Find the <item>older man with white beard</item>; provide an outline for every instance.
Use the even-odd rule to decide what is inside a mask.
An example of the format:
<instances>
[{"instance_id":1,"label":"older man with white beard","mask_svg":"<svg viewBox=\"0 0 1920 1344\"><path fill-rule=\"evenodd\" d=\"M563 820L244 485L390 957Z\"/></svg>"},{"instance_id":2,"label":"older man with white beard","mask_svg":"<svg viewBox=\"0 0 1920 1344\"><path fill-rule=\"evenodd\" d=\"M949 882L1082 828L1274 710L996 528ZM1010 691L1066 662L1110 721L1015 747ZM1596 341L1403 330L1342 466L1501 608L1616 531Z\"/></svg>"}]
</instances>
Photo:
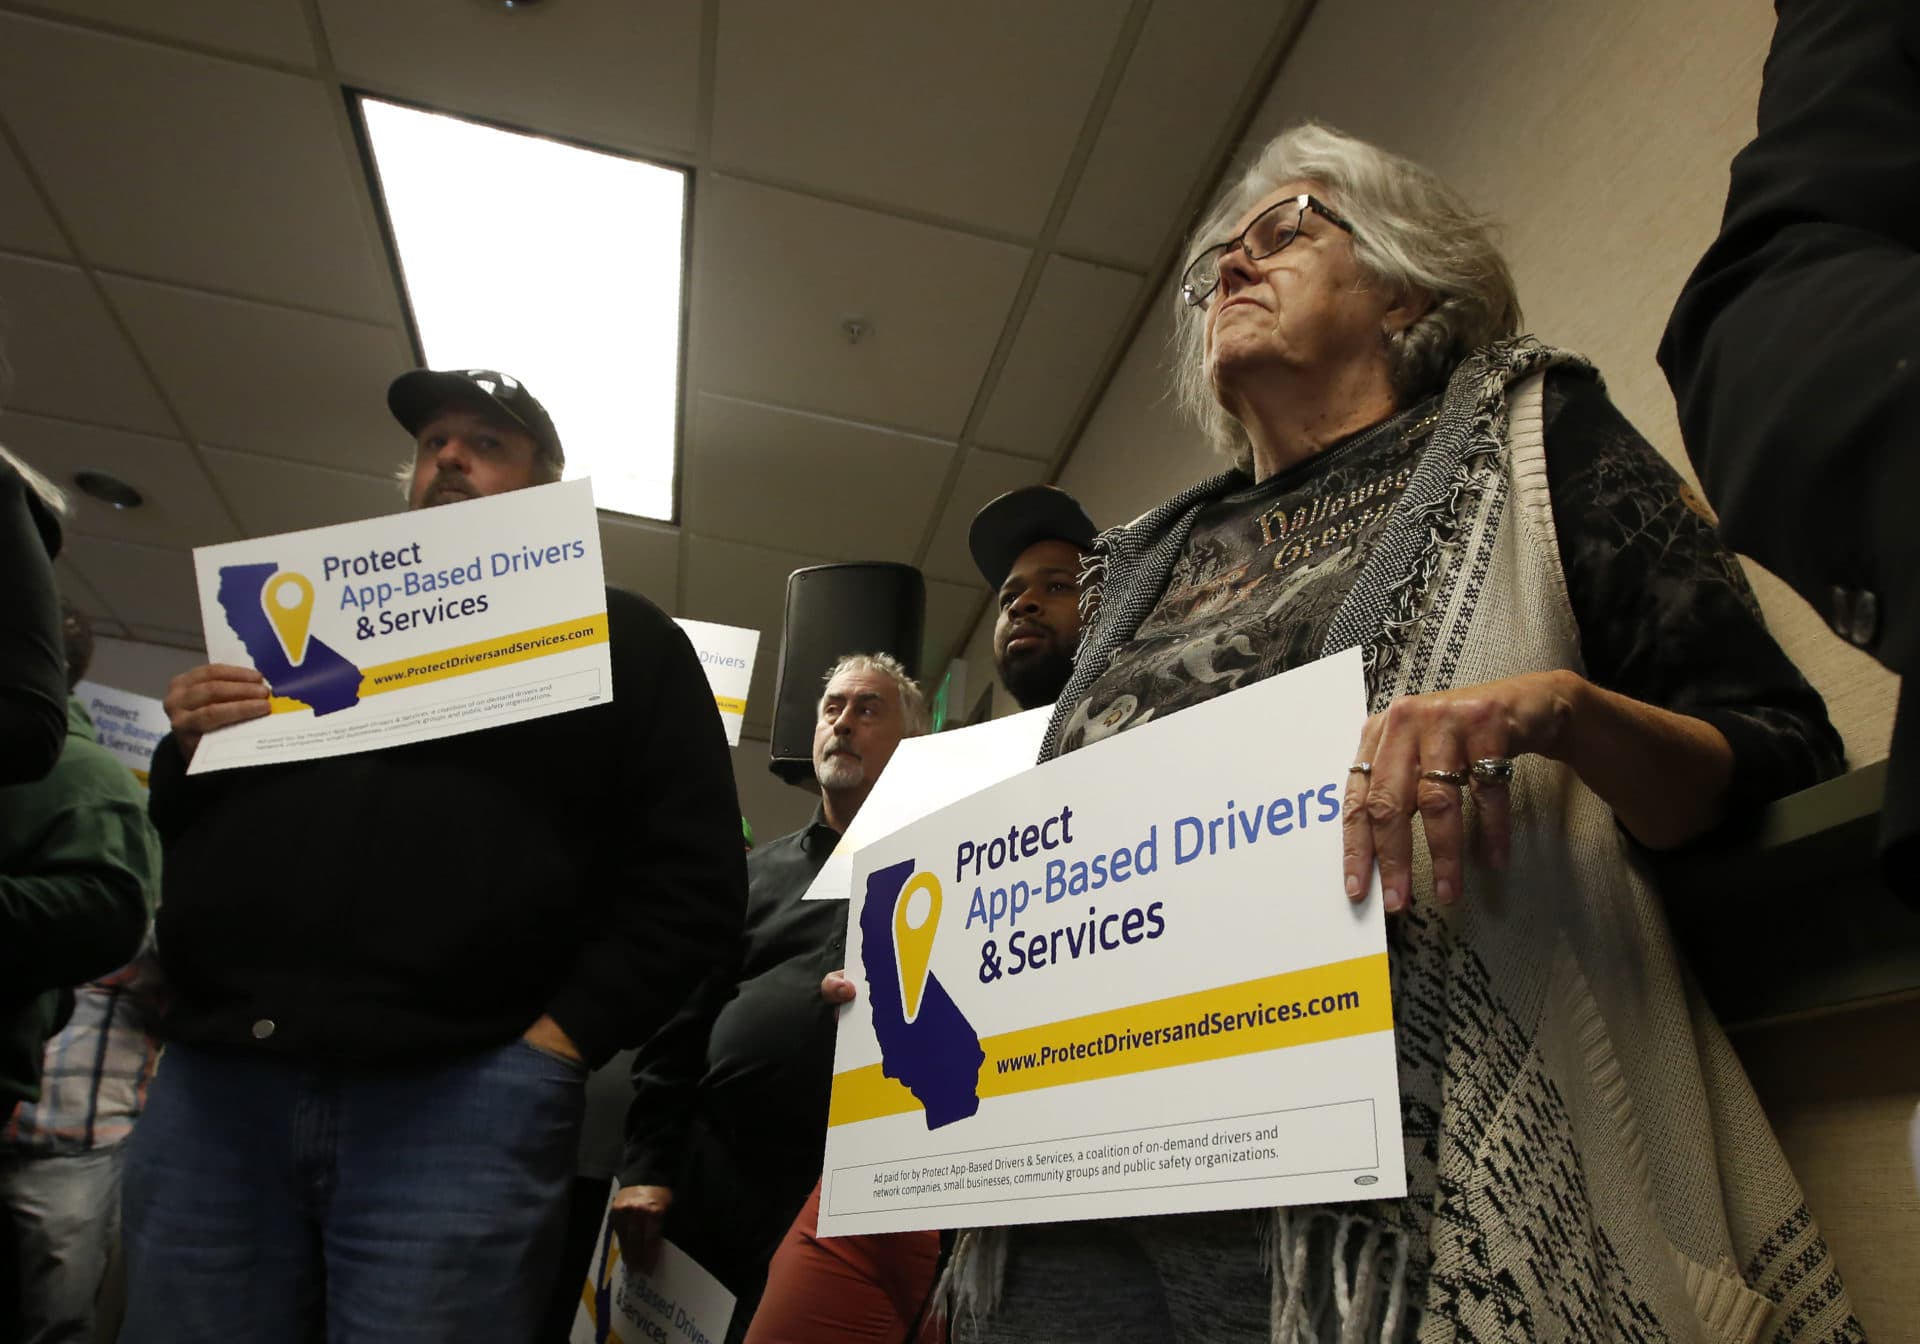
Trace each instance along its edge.
<instances>
[{"instance_id":1,"label":"older man with white beard","mask_svg":"<svg viewBox=\"0 0 1920 1344\"><path fill-rule=\"evenodd\" d=\"M924 694L896 660L882 653L841 657L827 675L814 731L813 760L822 802L807 827L757 848L748 858L748 911L738 976L717 981L642 1049L634 1067L636 1094L613 1220L626 1254L646 1260L662 1231L739 1298L729 1340L741 1339L760 1296L769 1260L820 1175L834 1047L834 1010L819 997L820 978L844 962L845 902L801 900L904 738L926 733L930 719Z\"/></svg>"}]
</instances>

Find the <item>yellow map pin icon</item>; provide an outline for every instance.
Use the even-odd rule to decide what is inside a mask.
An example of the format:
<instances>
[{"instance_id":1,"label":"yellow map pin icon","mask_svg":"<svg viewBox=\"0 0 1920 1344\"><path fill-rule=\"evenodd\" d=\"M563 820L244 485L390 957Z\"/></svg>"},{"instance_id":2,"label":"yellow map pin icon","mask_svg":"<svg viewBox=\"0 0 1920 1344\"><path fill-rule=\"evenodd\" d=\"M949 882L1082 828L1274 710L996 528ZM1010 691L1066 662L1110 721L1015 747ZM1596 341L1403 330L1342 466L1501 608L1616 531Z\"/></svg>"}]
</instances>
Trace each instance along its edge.
<instances>
[{"instance_id":1,"label":"yellow map pin icon","mask_svg":"<svg viewBox=\"0 0 1920 1344\"><path fill-rule=\"evenodd\" d=\"M281 571L268 580L262 591L263 608L284 649L291 664L298 665L303 661L307 647L314 597L313 586L305 576L295 572Z\"/></svg>"},{"instance_id":2,"label":"yellow map pin icon","mask_svg":"<svg viewBox=\"0 0 1920 1344\"><path fill-rule=\"evenodd\" d=\"M915 875L901 891L894 914L894 949L905 1020L911 1024L917 1016L929 970L932 944L938 927L942 898L940 882L931 872L924 871Z\"/></svg>"}]
</instances>

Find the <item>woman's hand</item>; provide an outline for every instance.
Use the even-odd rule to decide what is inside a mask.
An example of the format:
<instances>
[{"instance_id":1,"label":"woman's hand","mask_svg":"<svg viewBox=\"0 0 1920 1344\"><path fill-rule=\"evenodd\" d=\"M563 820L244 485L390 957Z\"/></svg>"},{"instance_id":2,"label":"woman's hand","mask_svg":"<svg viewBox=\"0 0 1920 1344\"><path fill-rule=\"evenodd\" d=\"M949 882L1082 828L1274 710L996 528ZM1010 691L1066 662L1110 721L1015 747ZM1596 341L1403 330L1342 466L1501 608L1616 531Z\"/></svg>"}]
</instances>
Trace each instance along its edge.
<instances>
[{"instance_id":1,"label":"woman's hand","mask_svg":"<svg viewBox=\"0 0 1920 1344\"><path fill-rule=\"evenodd\" d=\"M1651 849L1671 849L1695 839L1723 819L1732 771L1732 750L1725 736L1710 723L1608 691L1567 670L1553 670L1403 699L1368 720L1355 760L1369 768L1350 773L1343 821L1345 887L1351 900L1363 899L1372 865L1378 863L1385 907L1390 913L1405 908L1411 894L1412 816L1421 815L1430 858L1435 900L1450 905L1462 894L1465 789L1471 788L1476 806L1481 857L1494 868L1506 865L1511 847L1511 810L1507 784L1497 763L1530 753L1562 761L1611 808L1621 827Z\"/></svg>"},{"instance_id":2,"label":"woman's hand","mask_svg":"<svg viewBox=\"0 0 1920 1344\"><path fill-rule=\"evenodd\" d=\"M1587 684L1573 672L1550 671L1402 699L1367 721L1355 759L1371 768L1350 773L1343 821L1345 886L1351 900L1363 899L1371 867L1378 862L1386 911L1403 910L1411 895L1412 816L1421 815L1430 857L1435 900L1450 905L1461 893L1465 838L1463 795L1471 787L1476 802L1481 856L1494 867L1504 867L1510 850L1510 809L1507 783L1493 770L1470 774L1475 761L1506 761L1526 753L1561 757L1571 734L1576 703Z\"/></svg>"}]
</instances>

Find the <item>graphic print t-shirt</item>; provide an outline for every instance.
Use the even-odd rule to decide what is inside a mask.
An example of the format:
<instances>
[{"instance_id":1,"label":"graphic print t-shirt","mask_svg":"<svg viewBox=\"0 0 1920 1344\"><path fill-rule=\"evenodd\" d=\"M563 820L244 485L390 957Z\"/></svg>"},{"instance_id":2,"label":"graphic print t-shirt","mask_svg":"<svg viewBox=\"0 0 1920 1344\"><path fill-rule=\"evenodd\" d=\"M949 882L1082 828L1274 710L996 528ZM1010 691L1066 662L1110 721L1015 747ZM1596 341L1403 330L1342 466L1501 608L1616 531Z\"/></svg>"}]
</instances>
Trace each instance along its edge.
<instances>
[{"instance_id":1,"label":"graphic print t-shirt","mask_svg":"<svg viewBox=\"0 0 1920 1344\"><path fill-rule=\"evenodd\" d=\"M1131 642L1120 648L1066 725L1061 751L1069 751L1316 658L1337 608L1360 571L1389 513L1405 492L1425 441L1434 402L1404 412L1257 484L1214 501L1200 515L1163 596Z\"/></svg>"},{"instance_id":2,"label":"graphic print t-shirt","mask_svg":"<svg viewBox=\"0 0 1920 1344\"><path fill-rule=\"evenodd\" d=\"M1584 675L1598 686L1708 722L1729 740L1734 756L1729 815L1804 787L1840 769L1843 751L1819 697L1772 638L1736 559L1718 543L1709 509L1588 377L1554 374L1547 378L1543 411L1547 474L1561 563L1580 636ZM1205 506L1161 601L1070 717L1061 744L1065 752L1319 657L1333 616L1357 576L1426 444L1429 401L1264 481Z\"/></svg>"}]
</instances>

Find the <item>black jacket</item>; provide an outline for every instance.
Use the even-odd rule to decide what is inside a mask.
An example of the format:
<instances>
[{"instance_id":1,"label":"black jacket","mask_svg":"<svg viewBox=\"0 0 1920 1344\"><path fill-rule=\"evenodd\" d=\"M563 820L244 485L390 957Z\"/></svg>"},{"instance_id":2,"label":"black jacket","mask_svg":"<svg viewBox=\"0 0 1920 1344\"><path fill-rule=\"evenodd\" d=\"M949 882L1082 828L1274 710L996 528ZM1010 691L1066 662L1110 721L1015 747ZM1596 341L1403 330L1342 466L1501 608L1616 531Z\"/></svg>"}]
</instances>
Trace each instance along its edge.
<instances>
[{"instance_id":1,"label":"black jacket","mask_svg":"<svg viewBox=\"0 0 1920 1344\"><path fill-rule=\"evenodd\" d=\"M747 860L750 895L737 972L710 980L687 1006L639 1052L634 1068L635 1095L620 1183L663 1185L675 1190L665 1233L739 1295L755 1293L773 1252L821 1174L836 1035L836 1011L820 999L820 979L843 966L847 901L801 899L840 839L817 809L810 825L757 848Z\"/></svg>"},{"instance_id":2,"label":"black jacket","mask_svg":"<svg viewBox=\"0 0 1920 1344\"><path fill-rule=\"evenodd\" d=\"M67 726L67 681L61 622L51 564L60 544L59 522L38 499L31 487L4 458L0 458L0 787L39 779L51 769L64 745Z\"/></svg>"},{"instance_id":3,"label":"black jacket","mask_svg":"<svg viewBox=\"0 0 1920 1344\"><path fill-rule=\"evenodd\" d=\"M1779 0L1777 30L1765 70L1756 137L1734 161L1722 232L1686 284L1658 352L1678 402L1683 434L1730 543L1783 577L1849 638L1905 677L1884 816L1889 872L1911 873L1911 862L1895 867L1891 848L1920 844L1920 527L1914 526L1911 502L1920 488L1920 185L1920 11L1905 0Z\"/></svg>"},{"instance_id":4,"label":"black jacket","mask_svg":"<svg viewBox=\"0 0 1920 1344\"><path fill-rule=\"evenodd\" d=\"M368 1064L434 1059L507 1041L549 1012L593 1065L646 1039L708 973L732 957L743 914L745 880L730 759L713 696L685 634L644 597L608 590L613 702L502 727L357 755L188 776L171 736L157 747L151 778L151 813L165 844L158 949L176 1000L162 1027L171 1039L263 1049L308 1061Z\"/></svg>"}]
</instances>

